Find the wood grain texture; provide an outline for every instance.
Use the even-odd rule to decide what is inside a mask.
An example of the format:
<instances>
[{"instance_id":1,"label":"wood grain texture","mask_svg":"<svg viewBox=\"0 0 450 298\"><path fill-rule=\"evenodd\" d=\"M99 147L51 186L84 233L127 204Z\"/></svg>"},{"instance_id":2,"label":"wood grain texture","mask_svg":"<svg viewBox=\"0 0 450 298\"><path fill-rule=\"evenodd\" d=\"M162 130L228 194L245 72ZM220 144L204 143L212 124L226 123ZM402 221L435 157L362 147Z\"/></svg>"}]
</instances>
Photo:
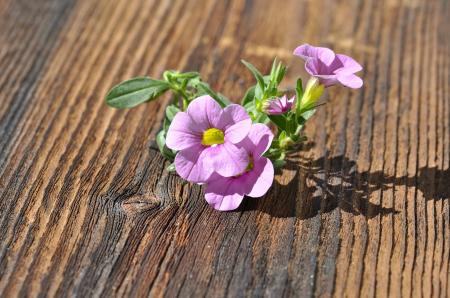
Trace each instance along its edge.
<instances>
[{"instance_id":1,"label":"wood grain texture","mask_svg":"<svg viewBox=\"0 0 450 298\"><path fill-rule=\"evenodd\" d=\"M445 0L350 0L341 1L201 0L172 1L128 0L44 0L28 1L0 0L0 284L0 296L159 297L249 297L329 297L450 297L450 210L450 3ZM267 72L275 55L290 65L286 86L292 86L296 75L304 74L302 62L291 55L292 48L304 42L329 46L353 56L364 65L364 88L355 92L335 87L328 91L329 104L320 109L305 128L310 141L288 163L265 198L247 199L238 211L225 213L213 211L204 201L202 187L188 184L164 170L167 164L151 142L159 128L169 97L126 111L112 110L102 100L109 87L122 80L137 75L160 76L165 69L199 70L215 89L237 100L254 81L238 60L244 58Z\"/></svg>"}]
</instances>

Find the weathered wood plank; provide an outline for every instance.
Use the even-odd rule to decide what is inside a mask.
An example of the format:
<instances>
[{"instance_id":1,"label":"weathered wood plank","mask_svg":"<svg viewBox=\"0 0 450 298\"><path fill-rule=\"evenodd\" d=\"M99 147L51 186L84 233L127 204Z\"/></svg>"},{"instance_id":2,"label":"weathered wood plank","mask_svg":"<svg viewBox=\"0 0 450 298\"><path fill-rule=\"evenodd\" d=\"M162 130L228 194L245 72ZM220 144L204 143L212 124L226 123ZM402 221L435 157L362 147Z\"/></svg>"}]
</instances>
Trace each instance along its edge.
<instances>
[{"instance_id":1,"label":"weathered wood plank","mask_svg":"<svg viewBox=\"0 0 450 298\"><path fill-rule=\"evenodd\" d=\"M0 4L0 151L0 296L232 296L312 296L445 297L449 295L450 221L450 62L449 1L404 0L288 1L197 0L181 1L132 1L42 0L31 2L2 0ZM271 191L263 199L247 199L237 212L219 213L206 206L201 187L183 183L180 178L165 171L167 164L151 142L160 125L167 98L127 111L113 111L102 102L108 88L123 79L137 75L160 76L164 69L199 70L214 88L237 100L254 81L238 60L243 57L267 72L275 55L290 65L286 86L293 86L295 74L304 73L302 62L291 55L292 48L303 42L327 45L356 57L364 66L365 88L356 92L334 87L327 93L331 103L323 107L305 128L310 140L277 176Z\"/></svg>"}]
</instances>

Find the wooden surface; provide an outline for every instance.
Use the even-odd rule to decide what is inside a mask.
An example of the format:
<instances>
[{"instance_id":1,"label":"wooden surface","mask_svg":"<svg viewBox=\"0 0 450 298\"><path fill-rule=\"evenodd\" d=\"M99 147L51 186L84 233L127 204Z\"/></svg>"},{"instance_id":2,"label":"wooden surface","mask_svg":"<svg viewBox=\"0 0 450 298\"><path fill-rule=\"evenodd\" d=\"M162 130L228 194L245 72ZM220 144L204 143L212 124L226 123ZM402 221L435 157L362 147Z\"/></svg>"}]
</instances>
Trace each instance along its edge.
<instances>
[{"instance_id":1,"label":"wooden surface","mask_svg":"<svg viewBox=\"0 0 450 298\"><path fill-rule=\"evenodd\" d=\"M449 191L450 123L450 5L448 0L352 0L345 1L199 0L165 1L128 0L0 0L0 296L128 296L233 297L254 296L443 297L450 295L449 253L450 247ZM242 57L267 72L275 55L290 66L286 87L292 86L296 75L304 74L302 61L290 55L295 46L305 42L328 46L355 57L364 67L365 87L357 92L333 87L328 93L331 102L319 110L305 130L310 140L277 178L268 195L260 199L247 199L237 212L220 213L206 206L201 187L183 183L178 177L163 170L168 165L150 142L159 128L167 98L127 111L112 110L102 100L109 86L136 75L160 76L164 69L199 70L215 89L237 100L254 80L239 62Z\"/></svg>"}]
</instances>

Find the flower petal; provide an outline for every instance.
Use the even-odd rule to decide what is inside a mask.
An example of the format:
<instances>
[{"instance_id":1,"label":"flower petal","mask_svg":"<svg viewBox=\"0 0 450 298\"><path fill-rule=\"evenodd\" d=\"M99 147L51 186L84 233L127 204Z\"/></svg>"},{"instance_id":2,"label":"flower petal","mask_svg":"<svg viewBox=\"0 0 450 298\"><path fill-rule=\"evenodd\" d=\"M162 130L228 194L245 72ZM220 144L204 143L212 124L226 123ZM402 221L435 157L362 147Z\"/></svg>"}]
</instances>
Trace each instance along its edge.
<instances>
[{"instance_id":1,"label":"flower petal","mask_svg":"<svg viewBox=\"0 0 450 298\"><path fill-rule=\"evenodd\" d=\"M260 197L266 194L273 182L274 178L274 168L271 161L264 157L254 160L254 167L252 171L248 172L246 179L246 184L252 188L247 194L248 196L253 197Z\"/></svg>"},{"instance_id":2,"label":"flower petal","mask_svg":"<svg viewBox=\"0 0 450 298\"><path fill-rule=\"evenodd\" d=\"M357 89L362 87L363 85L363 80L359 77L353 74L338 74L337 79L341 84L350 88Z\"/></svg>"},{"instance_id":3,"label":"flower petal","mask_svg":"<svg viewBox=\"0 0 450 298\"><path fill-rule=\"evenodd\" d=\"M305 60L307 60L310 58L317 58L327 65L329 65L333 62L335 58L335 54L331 49L323 47L315 47L308 44L305 44L298 47L294 50L294 55L298 56Z\"/></svg>"},{"instance_id":4,"label":"flower petal","mask_svg":"<svg viewBox=\"0 0 450 298\"><path fill-rule=\"evenodd\" d=\"M204 150L205 154L203 159L204 167L211 169L219 174L224 177L231 177L243 173L247 167L249 162L248 155L247 151L243 148L239 148L235 145L229 142L224 142L226 143L213 146L209 147Z\"/></svg>"},{"instance_id":5,"label":"flower petal","mask_svg":"<svg viewBox=\"0 0 450 298\"><path fill-rule=\"evenodd\" d=\"M217 127L218 121L222 113L222 110L220 106L213 98L208 95L204 95L197 98L192 101L189 105L187 109L187 113L198 126L203 131L209 128L213 128Z\"/></svg>"},{"instance_id":6,"label":"flower petal","mask_svg":"<svg viewBox=\"0 0 450 298\"><path fill-rule=\"evenodd\" d=\"M230 142L234 144L238 143L245 138L250 130L252 123L251 119L246 119L228 127L225 131L225 140L226 142Z\"/></svg>"},{"instance_id":7,"label":"flower petal","mask_svg":"<svg viewBox=\"0 0 450 298\"><path fill-rule=\"evenodd\" d=\"M194 183L202 183L208 180L214 170L210 167L205 165L204 158L206 153L203 146L197 145L190 148L178 152L175 158L175 168L177 173L184 179Z\"/></svg>"},{"instance_id":8,"label":"flower petal","mask_svg":"<svg viewBox=\"0 0 450 298\"><path fill-rule=\"evenodd\" d=\"M294 50L293 54L300 57L305 60L306 60L309 58L317 58L317 52L316 47L312 46L308 44L304 44L299 46Z\"/></svg>"},{"instance_id":9,"label":"flower petal","mask_svg":"<svg viewBox=\"0 0 450 298\"><path fill-rule=\"evenodd\" d=\"M332 64L335 59L336 56L334 52L330 49L321 47L317 47L317 55L320 60L326 65L328 66Z\"/></svg>"},{"instance_id":10,"label":"flower petal","mask_svg":"<svg viewBox=\"0 0 450 298\"><path fill-rule=\"evenodd\" d=\"M239 185L236 183L234 178L226 178L218 176L220 177L208 183L205 190L205 199L214 209L222 211L226 211L233 210L239 207L244 197L244 193L241 191L239 191Z\"/></svg>"},{"instance_id":11,"label":"flower petal","mask_svg":"<svg viewBox=\"0 0 450 298\"><path fill-rule=\"evenodd\" d=\"M283 114L287 112L292 108L295 98L295 96L288 100L286 95L282 96L284 97L278 97L274 99L267 100L264 104L264 109L267 114L272 115L278 115Z\"/></svg>"},{"instance_id":12,"label":"flower petal","mask_svg":"<svg viewBox=\"0 0 450 298\"><path fill-rule=\"evenodd\" d=\"M238 122L250 119L250 118L244 107L240 105L236 104L231 104L224 108L224 109L219 120L217 128L224 130Z\"/></svg>"},{"instance_id":13,"label":"flower petal","mask_svg":"<svg viewBox=\"0 0 450 298\"><path fill-rule=\"evenodd\" d=\"M258 157L268 150L271 144L274 137L273 133L268 126L260 123L256 123L258 124L253 124L246 139L239 144L244 147L247 151L252 153L254 157Z\"/></svg>"},{"instance_id":14,"label":"flower petal","mask_svg":"<svg viewBox=\"0 0 450 298\"><path fill-rule=\"evenodd\" d=\"M201 143L201 132L192 120L187 113L182 112L178 112L173 119L171 124L167 133L166 142L167 147L171 149L177 150L181 150L192 147Z\"/></svg>"},{"instance_id":15,"label":"flower petal","mask_svg":"<svg viewBox=\"0 0 450 298\"><path fill-rule=\"evenodd\" d=\"M321 71L320 60L316 58L310 58L312 59L308 59L305 64L305 69L309 74L313 76L321 74L320 69Z\"/></svg>"},{"instance_id":16,"label":"flower petal","mask_svg":"<svg viewBox=\"0 0 450 298\"><path fill-rule=\"evenodd\" d=\"M319 78L320 83L326 86L326 87L334 85L338 83L338 81L336 75L327 67L317 59L310 59L306 62L305 67L306 71L311 75L315 77Z\"/></svg>"},{"instance_id":17,"label":"flower petal","mask_svg":"<svg viewBox=\"0 0 450 298\"><path fill-rule=\"evenodd\" d=\"M326 66L323 62L318 59L309 59L305 64L305 68L307 72L311 75L319 78L322 80L329 80L333 79L337 76L336 75L331 67Z\"/></svg>"},{"instance_id":18,"label":"flower petal","mask_svg":"<svg viewBox=\"0 0 450 298\"><path fill-rule=\"evenodd\" d=\"M288 101L288 105L289 109L291 109L295 102L296 98L296 96L291 97Z\"/></svg>"},{"instance_id":19,"label":"flower petal","mask_svg":"<svg viewBox=\"0 0 450 298\"><path fill-rule=\"evenodd\" d=\"M363 69L361 65L352 58L348 56L341 54L337 54L336 56L337 60L339 60L343 66L342 68L337 71L341 72L350 73L355 73L360 71Z\"/></svg>"}]
</instances>

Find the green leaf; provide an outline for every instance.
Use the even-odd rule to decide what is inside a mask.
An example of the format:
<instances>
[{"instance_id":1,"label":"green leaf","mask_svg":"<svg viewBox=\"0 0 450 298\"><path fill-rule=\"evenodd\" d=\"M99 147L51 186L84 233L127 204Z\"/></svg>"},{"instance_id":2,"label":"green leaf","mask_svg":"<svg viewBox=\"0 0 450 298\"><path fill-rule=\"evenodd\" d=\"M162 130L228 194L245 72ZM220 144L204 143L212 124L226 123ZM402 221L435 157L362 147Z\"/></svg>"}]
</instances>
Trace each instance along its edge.
<instances>
[{"instance_id":1,"label":"green leaf","mask_svg":"<svg viewBox=\"0 0 450 298\"><path fill-rule=\"evenodd\" d=\"M138 77L122 82L111 89L106 96L105 100L108 105L114 108L122 109L125 108L131 108L147 101L154 99L169 89L171 87L167 82L159 80L155 80L148 77Z\"/></svg>"},{"instance_id":2,"label":"green leaf","mask_svg":"<svg viewBox=\"0 0 450 298\"><path fill-rule=\"evenodd\" d=\"M262 74L250 63L244 60L241 60L242 63L248 68L255 78L260 86L260 87L263 91L265 88L265 82Z\"/></svg>"},{"instance_id":3,"label":"green leaf","mask_svg":"<svg viewBox=\"0 0 450 298\"><path fill-rule=\"evenodd\" d=\"M285 117L281 115L268 115L269 118L273 123L277 125L277 127L284 131L285 130L287 129L287 122Z\"/></svg>"},{"instance_id":4,"label":"green leaf","mask_svg":"<svg viewBox=\"0 0 450 298\"><path fill-rule=\"evenodd\" d=\"M295 133L297 126L298 126L297 121L295 115L291 115L294 117L289 117L289 119L287 119L286 130L290 135Z\"/></svg>"},{"instance_id":5,"label":"green leaf","mask_svg":"<svg viewBox=\"0 0 450 298\"><path fill-rule=\"evenodd\" d=\"M179 73L175 75L174 76L174 77L184 79L191 79L195 78L200 77L200 73L196 72L186 72L184 73Z\"/></svg>"},{"instance_id":6,"label":"green leaf","mask_svg":"<svg viewBox=\"0 0 450 298\"><path fill-rule=\"evenodd\" d=\"M265 85L268 85L270 83L271 79L270 75L264 75L263 78Z\"/></svg>"},{"instance_id":7,"label":"green leaf","mask_svg":"<svg viewBox=\"0 0 450 298\"><path fill-rule=\"evenodd\" d=\"M273 165L275 169L279 169L283 167L286 163L286 161L282 159L278 159L271 162L273 162Z\"/></svg>"},{"instance_id":8,"label":"green leaf","mask_svg":"<svg viewBox=\"0 0 450 298\"><path fill-rule=\"evenodd\" d=\"M296 83L296 92L298 97L300 98L302 97L304 92L303 88L303 84L301 78L299 78Z\"/></svg>"},{"instance_id":9,"label":"green leaf","mask_svg":"<svg viewBox=\"0 0 450 298\"><path fill-rule=\"evenodd\" d=\"M167 132L169 128L171 123L167 118L168 117L165 117L163 123L163 129L167 134Z\"/></svg>"},{"instance_id":10,"label":"green leaf","mask_svg":"<svg viewBox=\"0 0 450 298\"><path fill-rule=\"evenodd\" d=\"M166 144L166 140L165 138L166 132L165 130L161 130L157 135L156 137L156 141L159 149L161 153L167 160L172 161L174 160L176 154L165 145Z\"/></svg>"},{"instance_id":11,"label":"green leaf","mask_svg":"<svg viewBox=\"0 0 450 298\"><path fill-rule=\"evenodd\" d=\"M306 121L312 117L316 111L317 110L313 108L313 109L308 110L302 113L298 119L297 120L299 124L299 125L303 125Z\"/></svg>"},{"instance_id":12,"label":"green leaf","mask_svg":"<svg viewBox=\"0 0 450 298\"><path fill-rule=\"evenodd\" d=\"M278 71L277 72L277 79L276 77L277 84L280 84L283 79L285 76L287 71L287 67L280 62Z\"/></svg>"},{"instance_id":13,"label":"green leaf","mask_svg":"<svg viewBox=\"0 0 450 298\"><path fill-rule=\"evenodd\" d=\"M259 112L258 111L254 120L255 123L259 123L268 124L270 120L267 115L267 114Z\"/></svg>"},{"instance_id":14,"label":"green leaf","mask_svg":"<svg viewBox=\"0 0 450 298\"><path fill-rule=\"evenodd\" d=\"M175 165L176 164L172 163L165 169L169 172L174 172L176 170Z\"/></svg>"},{"instance_id":15,"label":"green leaf","mask_svg":"<svg viewBox=\"0 0 450 298\"><path fill-rule=\"evenodd\" d=\"M314 114L316 111L316 109L310 109L312 110L305 111L302 115L302 117L306 120L310 119Z\"/></svg>"},{"instance_id":16,"label":"green leaf","mask_svg":"<svg viewBox=\"0 0 450 298\"><path fill-rule=\"evenodd\" d=\"M195 79L191 81L192 86L200 93L197 95L201 95L206 94L210 96L218 102L221 107L225 107L231 103L228 98L219 93L214 92L207 83L202 81L198 79L198 80Z\"/></svg>"},{"instance_id":17,"label":"green leaf","mask_svg":"<svg viewBox=\"0 0 450 298\"><path fill-rule=\"evenodd\" d=\"M271 70L270 75L271 78L275 78L276 77L276 73L278 66L278 60L276 56L273 61Z\"/></svg>"},{"instance_id":18,"label":"green leaf","mask_svg":"<svg viewBox=\"0 0 450 298\"><path fill-rule=\"evenodd\" d=\"M253 122L255 120L258 114L258 110L257 112L256 107L253 101L252 101L245 103L244 107L251 118Z\"/></svg>"},{"instance_id":19,"label":"green leaf","mask_svg":"<svg viewBox=\"0 0 450 298\"><path fill-rule=\"evenodd\" d=\"M281 132L278 137L278 141L280 142L286 138L287 137L286 132L287 131L281 131Z\"/></svg>"},{"instance_id":20,"label":"green leaf","mask_svg":"<svg viewBox=\"0 0 450 298\"><path fill-rule=\"evenodd\" d=\"M178 74L178 72L177 71L171 70L167 70L163 72L163 76L164 80L168 82L172 82L174 79L172 78Z\"/></svg>"},{"instance_id":21,"label":"green leaf","mask_svg":"<svg viewBox=\"0 0 450 298\"><path fill-rule=\"evenodd\" d=\"M276 58L275 58L273 63L272 66L268 81L266 81L266 93L267 97L276 96L278 92L278 85L280 84L284 77L287 69L285 65Z\"/></svg>"},{"instance_id":22,"label":"green leaf","mask_svg":"<svg viewBox=\"0 0 450 298\"><path fill-rule=\"evenodd\" d=\"M298 115L302 107L301 106L301 100L303 96L304 93L303 88L302 82L301 78L299 78L296 83L296 89L295 87L296 95L296 114Z\"/></svg>"},{"instance_id":23,"label":"green leaf","mask_svg":"<svg viewBox=\"0 0 450 298\"><path fill-rule=\"evenodd\" d=\"M180 112L180 109L175 105L170 105L166 107L166 115L167 119L171 122L175 116L176 114L176 113Z\"/></svg>"},{"instance_id":24,"label":"green leaf","mask_svg":"<svg viewBox=\"0 0 450 298\"><path fill-rule=\"evenodd\" d=\"M257 86L256 84L255 93L255 99L262 99L264 95L264 91L259 84Z\"/></svg>"},{"instance_id":25,"label":"green leaf","mask_svg":"<svg viewBox=\"0 0 450 298\"><path fill-rule=\"evenodd\" d=\"M276 138L274 139L273 140L270 148L266 153L269 155L271 155L275 150L277 153L278 149L275 149L279 147L279 142Z\"/></svg>"},{"instance_id":26,"label":"green leaf","mask_svg":"<svg viewBox=\"0 0 450 298\"><path fill-rule=\"evenodd\" d=\"M165 137L165 132L166 131L162 130L157 134L156 139L156 141L159 149L161 153L164 153L165 143L166 142Z\"/></svg>"},{"instance_id":27,"label":"green leaf","mask_svg":"<svg viewBox=\"0 0 450 298\"><path fill-rule=\"evenodd\" d=\"M254 100L255 96L255 91L256 87L255 86L251 86L246 92L242 100L242 105L246 105L248 103L252 102Z\"/></svg>"}]
</instances>

